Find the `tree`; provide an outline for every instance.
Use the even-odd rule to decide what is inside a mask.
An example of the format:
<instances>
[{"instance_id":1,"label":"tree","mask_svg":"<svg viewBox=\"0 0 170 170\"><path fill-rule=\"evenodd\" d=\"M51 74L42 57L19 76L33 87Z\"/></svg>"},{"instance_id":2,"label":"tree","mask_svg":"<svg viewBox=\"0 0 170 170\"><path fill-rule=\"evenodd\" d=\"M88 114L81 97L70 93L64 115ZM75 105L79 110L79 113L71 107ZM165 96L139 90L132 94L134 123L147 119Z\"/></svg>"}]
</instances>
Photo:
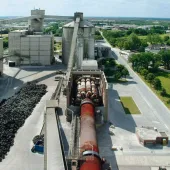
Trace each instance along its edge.
<instances>
[{"instance_id":1,"label":"tree","mask_svg":"<svg viewBox=\"0 0 170 170\"><path fill-rule=\"evenodd\" d=\"M170 39L165 43L168 45L170 45Z\"/></svg>"},{"instance_id":2,"label":"tree","mask_svg":"<svg viewBox=\"0 0 170 170\"><path fill-rule=\"evenodd\" d=\"M145 79L148 74L149 72L147 69L143 69L142 71L141 69L141 75L145 77Z\"/></svg>"},{"instance_id":3,"label":"tree","mask_svg":"<svg viewBox=\"0 0 170 170\"><path fill-rule=\"evenodd\" d=\"M170 50L161 50L159 53L161 56L162 61L165 68L166 69L170 69Z\"/></svg>"},{"instance_id":4,"label":"tree","mask_svg":"<svg viewBox=\"0 0 170 170\"><path fill-rule=\"evenodd\" d=\"M165 35L163 39L165 43L166 42L169 40L169 36L166 35L166 37Z\"/></svg>"},{"instance_id":5,"label":"tree","mask_svg":"<svg viewBox=\"0 0 170 170\"><path fill-rule=\"evenodd\" d=\"M150 42L152 44L157 44L162 43L162 40L159 34L149 34L147 37L148 42Z\"/></svg>"},{"instance_id":6,"label":"tree","mask_svg":"<svg viewBox=\"0 0 170 170\"><path fill-rule=\"evenodd\" d=\"M117 71L114 76L115 80L119 80L122 76L120 72Z\"/></svg>"},{"instance_id":7,"label":"tree","mask_svg":"<svg viewBox=\"0 0 170 170\"><path fill-rule=\"evenodd\" d=\"M106 68L104 71L107 77L108 76L112 76L112 72L110 68Z\"/></svg>"},{"instance_id":8,"label":"tree","mask_svg":"<svg viewBox=\"0 0 170 170\"><path fill-rule=\"evenodd\" d=\"M161 96L165 97L167 94L166 90L163 88L162 89L162 90L160 94L161 94Z\"/></svg>"},{"instance_id":9,"label":"tree","mask_svg":"<svg viewBox=\"0 0 170 170\"><path fill-rule=\"evenodd\" d=\"M157 90L161 90L162 86L161 82L159 78L154 78L153 83L155 89Z\"/></svg>"},{"instance_id":10,"label":"tree","mask_svg":"<svg viewBox=\"0 0 170 170\"><path fill-rule=\"evenodd\" d=\"M151 85L152 80L153 81L155 77L155 75L153 73L149 73L146 77L146 78Z\"/></svg>"},{"instance_id":11,"label":"tree","mask_svg":"<svg viewBox=\"0 0 170 170\"><path fill-rule=\"evenodd\" d=\"M128 42L130 45L130 49L128 50L135 50L139 49L139 48L141 45L141 41L137 35L133 33L129 36L127 43Z\"/></svg>"},{"instance_id":12,"label":"tree","mask_svg":"<svg viewBox=\"0 0 170 170\"><path fill-rule=\"evenodd\" d=\"M125 69L125 66L120 64L118 65L117 66L117 71L122 72L123 69Z\"/></svg>"},{"instance_id":13,"label":"tree","mask_svg":"<svg viewBox=\"0 0 170 170\"><path fill-rule=\"evenodd\" d=\"M110 67L115 67L116 66L116 62L114 58L109 58L107 59L110 63Z\"/></svg>"},{"instance_id":14,"label":"tree","mask_svg":"<svg viewBox=\"0 0 170 170\"><path fill-rule=\"evenodd\" d=\"M8 37L5 37L3 40L3 46L4 48L8 48Z\"/></svg>"},{"instance_id":15,"label":"tree","mask_svg":"<svg viewBox=\"0 0 170 170\"><path fill-rule=\"evenodd\" d=\"M151 62L152 72L156 72L161 64L161 55L159 54L153 54L152 57Z\"/></svg>"},{"instance_id":16,"label":"tree","mask_svg":"<svg viewBox=\"0 0 170 170\"><path fill-rule=\"evenodd\" d=\"M129 70L128 72L127 68L124 68L121 73L122 73L122 77L123 75L126 79L126 76L129 76Z\"/></svg>"}]
</instances>

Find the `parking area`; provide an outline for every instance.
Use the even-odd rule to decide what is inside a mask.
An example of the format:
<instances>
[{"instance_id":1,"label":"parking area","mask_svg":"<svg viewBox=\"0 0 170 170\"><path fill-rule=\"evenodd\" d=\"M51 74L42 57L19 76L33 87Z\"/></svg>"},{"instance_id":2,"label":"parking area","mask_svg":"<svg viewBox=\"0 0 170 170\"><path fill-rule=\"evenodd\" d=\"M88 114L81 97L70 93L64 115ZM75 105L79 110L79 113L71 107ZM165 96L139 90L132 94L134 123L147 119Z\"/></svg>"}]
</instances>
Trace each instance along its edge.
<instances>
[{"instance_id":1,"label":"parking area","mask_svg":"<svg viewBox=\"0 0 170 170\"><path fill-rule=\"evenodd\" d=\"M154 112L151 105L147 101L142 95L139 90L136 86L136 82L134 82L129 79L129 82L121 84L109 84L109 121L116 127L111 129L114 135L109 135L109 123L104 127L98 130L99 146L101 151L101 155L107 158L112 160L112 167L117 168L116 164L120 168L122 166L134 166L145 166L146 169L151 166L158 165L156 166L162 165L166 165L170 164L170 161L168 157L170 153L170 144L164 147L160 145L156 146L149 146L145 147L139 143L138 139L135 133L135 128L143 126L150 126L155 127L160 131L166 132L169 137L170 135L169 131L164 123ZM133 98L141 113L137 115L127 115L124 110L120 101L119 96L130 96ZM112 151L110 147L115 146L118 148L117 151Z\"/></svg>"}]
</instances>

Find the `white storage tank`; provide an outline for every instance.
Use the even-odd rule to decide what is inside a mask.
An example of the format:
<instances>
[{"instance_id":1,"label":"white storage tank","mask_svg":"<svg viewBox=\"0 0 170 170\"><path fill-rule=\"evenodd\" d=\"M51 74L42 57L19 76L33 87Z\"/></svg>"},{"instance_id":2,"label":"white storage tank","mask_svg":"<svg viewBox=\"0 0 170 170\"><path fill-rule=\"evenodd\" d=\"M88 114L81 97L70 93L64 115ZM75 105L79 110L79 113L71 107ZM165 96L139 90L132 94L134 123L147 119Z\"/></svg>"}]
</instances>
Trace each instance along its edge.
<instances>
[{"instance_id":1,"label":"white storage tank","mask_svg":"<svg viewBox=\"0 0 170 170\"><path fill-rule=\"evenodd\" d=\"M81 16L80 24L79 27L77 40L79 38L83 38L84 42L82 43L84 44L83 48L84 54L83 58L95 59L94 58L94 35L95 29L93 25L90 22L83 20L83 14L81 13L75 13L76 16L77 14ZM73 33L75 21L73 21L63 26L63 30L62 45L63 50L62 53L62 57L63 63L67 65L69 60L70 51L70 47L71 47ZM79 56L75 56L76 59ZM74 50L77 51L77 50L78 49Z\"/></svg>"}]
</instances>

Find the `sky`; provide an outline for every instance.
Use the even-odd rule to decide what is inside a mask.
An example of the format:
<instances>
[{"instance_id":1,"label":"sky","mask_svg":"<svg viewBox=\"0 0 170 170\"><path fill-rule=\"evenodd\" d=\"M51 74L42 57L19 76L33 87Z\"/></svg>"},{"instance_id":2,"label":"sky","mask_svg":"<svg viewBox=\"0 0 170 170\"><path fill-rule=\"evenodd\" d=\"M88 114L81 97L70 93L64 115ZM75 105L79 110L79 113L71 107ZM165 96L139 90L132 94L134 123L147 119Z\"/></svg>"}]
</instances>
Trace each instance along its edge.
<instances>
[{"instance_id":1,"label":"sky","mask_svg":"<svg viewBox=\"0 0 170 170\"><path fill-rule=\"evenodd\" d=\"M36 8L45 9L47 15L56 15L69 16L73 16L74 12L83 12L85 16L101 16L106 17L104 16L117 17L147 17L166 18L170 18L170 0L1 0L0 11L0 16L29 16L30 14L30 10Z\"/></svg>"}]
</instances>

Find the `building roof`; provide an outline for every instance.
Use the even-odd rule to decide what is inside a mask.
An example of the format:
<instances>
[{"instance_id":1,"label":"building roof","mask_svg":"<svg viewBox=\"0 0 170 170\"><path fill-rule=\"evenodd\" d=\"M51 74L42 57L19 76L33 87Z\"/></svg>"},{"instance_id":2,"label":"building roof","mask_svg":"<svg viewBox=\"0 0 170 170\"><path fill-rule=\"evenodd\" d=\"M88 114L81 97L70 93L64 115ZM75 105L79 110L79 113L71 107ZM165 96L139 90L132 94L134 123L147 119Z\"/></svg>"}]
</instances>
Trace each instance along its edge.
<instances>
[{"instance_id":1,"label":"building roof","mask_svg":"<svg viewBox=\"0 0 170 170\"><path fill-rule=\"evenodd\" d=\"M80 22L80 26L78 27L84 27L82 28L90 27L94 27L91 23L85 20L81 21ZM75 21L73 21L63 26L64 28L69 27L73 28L75 23Z\"/></svg>"},{"instance_id":2,"label":"building roof","mask_svg":"<svg viewBox=\"0 0 170 170\"><path fill-rule=\"evenodd\" d=\"M98 64L96 60L83 60L82 63L82 68L85 69L83 68L88 68L89 69L90 68L92 70L96 69L95 70L98 68Z\"/></svg>"},{"instance_id":3,"label":"building roof","mask_svg":"<svg viewBox=\"0 0 170 170\"><path fill-rule=\"evenodd\" d=\"M11 33L24 33L28 31L29 30L13 30L15 31L11 31Z\"/></svg>"},{"instance_id":4,"label":"building roof","mask_svg":"<svg viewBox=\"0 0 170 170\"><path fill-rule=\"evenodd\" d=\"M143 127L141 128L137 127L136 130L136 134L137 132L138 136L144 140L156 140L156 138L161 137L166 137L164 136L168 137L167 136L165 132L161 132L161 133L157 131L157 130L152 127Z\"/></svg>"},{"instance_id":5,"label":"building roof","mask_svg":"<svg viewBox=\"0 0 170 170\"><path fill-rule=\"evenodd\" d=\"M48 37L46 38L50 37L53 37L53 35L49 34L50 35L46 35L42 34L44 35L26 35L26 37L31 37L36 38L37 36L37 38L41 37L45 38Z\"/></svg>"}]
</instances>

